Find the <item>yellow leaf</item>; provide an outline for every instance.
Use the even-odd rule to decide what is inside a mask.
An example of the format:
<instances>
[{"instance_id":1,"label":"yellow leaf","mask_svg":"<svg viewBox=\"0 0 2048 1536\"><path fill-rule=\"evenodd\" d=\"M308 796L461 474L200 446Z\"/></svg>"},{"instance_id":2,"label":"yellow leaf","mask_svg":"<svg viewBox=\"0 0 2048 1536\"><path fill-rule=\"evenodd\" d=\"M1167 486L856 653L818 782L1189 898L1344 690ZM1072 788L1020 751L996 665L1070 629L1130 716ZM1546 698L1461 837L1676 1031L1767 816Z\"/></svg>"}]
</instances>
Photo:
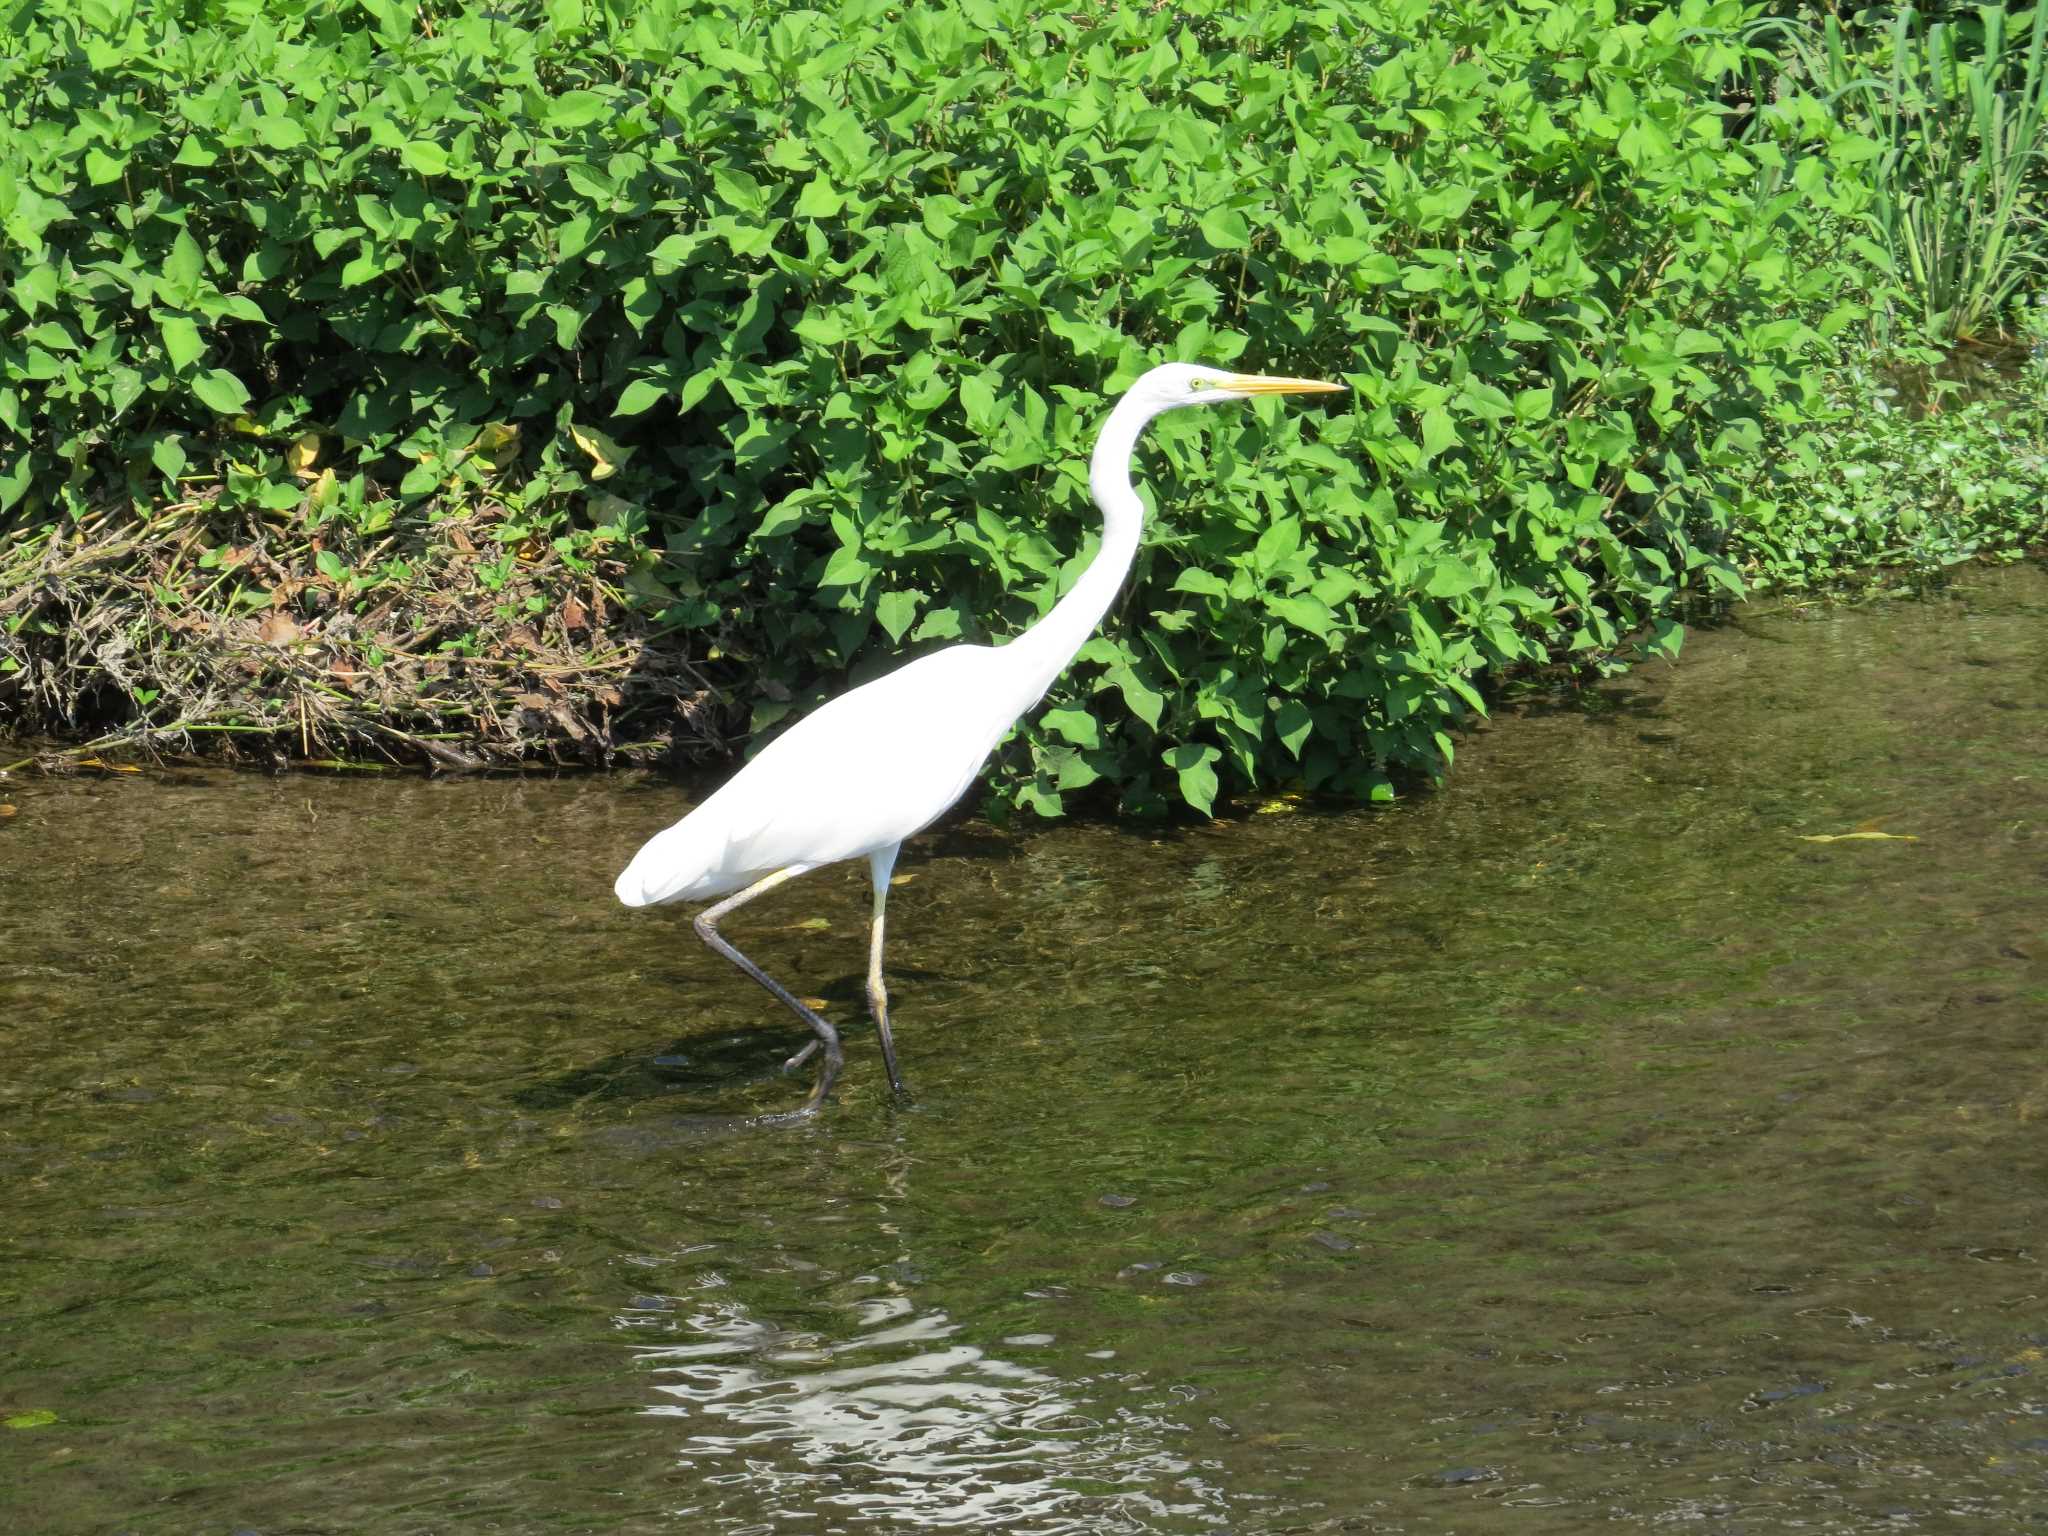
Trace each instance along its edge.
<instances>
[{"instance_id":1,"label":"yellow leaf","mask_svg":"<svg viewBox=\"0 0 2048 1536\"><path fill-rule=\"evenodd\" d=\"M338 489L338 484L333 468L321 470L308 489L308 501L313 511L325 511L335 499Z\"/></svg>"},{"instance_id":2,"label":"yellow leaf","mask_svg":"<svg viewBox=\"0 0 2048 1536\"><path fill-rule=\"evenodd\" d=\"M630 457L630 451L623 448L605 434L594 428L572 425L569 430L574 441L593 461L589 476L592 481L603 480L616 473L620 465Z\"/></svg>"},{"instance_id":3,"label":"yellow leaf","mask_svg":"<svg viewBox=\"0 0 2048 1536\"><path fill-rule=\"evenodd\" d=\"M295 440L287 451L287 461L293 475L302 480L314 479L314 466L320 456L321 440L319 433L309 431Z\"/></svg>"},{"instance_id":4,"label":"yellow leaf","mask_svg":"<svg viewBox=\"0 0 2048 1536\"><path fill-rule=\"evenodd\" d=\"M1918 841L1918 836L1907 834L1893 834L1871 830L1858 830L1840 834L1826 834L1798 835L1800 840L1818 843L1864 840Z\"/></svg>"},{"instance_id":5,"label":"yellow leaf","mask_svg":"<svg viewBox=\"0 0 2048 1536\"><path fill-rule=\"evenodd\" d=\"M4 818L11 817L17 814L17 807L12 804L4 803L0 803L0 818Z\"/></svg>"},{"instance_id":6,"label":"yellow leaf","mask_svg":"<svg viewBox=\"0 0 2048 1536\"><path fill-rule=\"evenodd\" d=\"M488 460L494 470L502 471L515 461L520 451L521 431L517 424L493 423L482 428L473 446L473 451Z\"/></svg>"}]
</instances>

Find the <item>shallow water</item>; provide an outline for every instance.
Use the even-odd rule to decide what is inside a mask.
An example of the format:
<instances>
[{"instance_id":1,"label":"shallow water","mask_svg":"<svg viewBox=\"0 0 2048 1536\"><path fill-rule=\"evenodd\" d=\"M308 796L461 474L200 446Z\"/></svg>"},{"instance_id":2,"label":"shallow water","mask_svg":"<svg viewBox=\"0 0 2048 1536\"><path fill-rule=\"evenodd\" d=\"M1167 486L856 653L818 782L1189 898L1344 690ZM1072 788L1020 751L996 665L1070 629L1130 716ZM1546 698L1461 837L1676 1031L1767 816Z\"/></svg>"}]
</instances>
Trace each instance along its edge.
<instances>
[{"instance_id":1,"label":"shallow water","mask_svg":"<svg viewBox=\"0 0 2048 1536\"><path fill-rule=\"evenodd\" d=\"M792 1106L805 1088L775 1071L801 1033L690 936L686 914L617 909L610 876L681 804L661 783L362 783L201 775L4 783L0 827L0 1530L32 1532L868 1531L1179 1532L1975 1531L2048 1525L2048 574L1979 569L1927 603L1749 612L1660 665L1576 699L1534 696L1467 741L1449 791L1373 815L1296 810L1186 831L1081 826L1016 836L968 822L913 846L890 911L897 1036L915 1103L894 1106L864 1029L829 1113L799 1127L738 1128L719 1117ZM864 957L864 870L813 874L730 925L768 969L856 1017ZM1872 821L1902 840L1811 841Z\"/></svg>"}]
</instances>

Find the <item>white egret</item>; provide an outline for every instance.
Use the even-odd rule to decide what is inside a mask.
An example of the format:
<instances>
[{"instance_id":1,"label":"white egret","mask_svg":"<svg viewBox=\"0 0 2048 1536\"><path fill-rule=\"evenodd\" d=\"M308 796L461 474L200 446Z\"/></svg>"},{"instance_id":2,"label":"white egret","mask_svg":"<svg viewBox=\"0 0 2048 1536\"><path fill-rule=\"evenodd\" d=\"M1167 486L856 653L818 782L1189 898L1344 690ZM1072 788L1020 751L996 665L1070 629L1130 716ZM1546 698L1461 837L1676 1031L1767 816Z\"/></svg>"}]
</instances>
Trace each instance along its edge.
<instances>
[{"instance_id":1,"label":"white egret","mask_svg":"<svg viewBox=\"0 0 2048 1536\"><path fill-rule=\"evenodd\" d=\"M1099 552L1071 589L1042 620L1002 647L959 645L930 653L827 703L777 738L697 808L644 844L615 882L616 895L628 907L725 897L693 919L698 936L793 1011L817 1037L786 1064L791 1070L822 1048L823 1068L800 1115L820 1106L844 1063L837 1030L727 941L716 926L728 913L781 884L819 866L865 856L870 862L873 896L867 993L891 1085L901 1093L882 972L885 908L891 873L903 841L931 823L966 791L992 749L1022 713L1038 702L1093 632L1117 593L1138 549L1144 509L1128 473L1138 437L1150 420L1168 410L1288 393L1341 391L1345 386L1306 379L1235 374L1196 365L1170 364L1152 368L1134 383L1107 418L1092 453L1089 485L1104 519Z\"/></svg>"}]
</instances>

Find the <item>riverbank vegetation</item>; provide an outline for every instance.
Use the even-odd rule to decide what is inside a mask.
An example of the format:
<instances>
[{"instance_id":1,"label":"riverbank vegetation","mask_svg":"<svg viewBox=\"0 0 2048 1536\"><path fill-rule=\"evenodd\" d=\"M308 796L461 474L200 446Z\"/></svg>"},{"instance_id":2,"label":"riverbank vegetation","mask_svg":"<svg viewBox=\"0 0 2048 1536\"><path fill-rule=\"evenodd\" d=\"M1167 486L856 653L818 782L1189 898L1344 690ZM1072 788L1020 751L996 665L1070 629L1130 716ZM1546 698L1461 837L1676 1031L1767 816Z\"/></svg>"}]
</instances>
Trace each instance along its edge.
<instances>
[{"instance_id":1,"label":"riverbank vegetation","mask_svg":"<svg viewBox=\"0 0 2048 1536\"><path fill-rule=\"evenodd\" d=\"M1109 396L1168 357L1348 380L1348 407L1160 425L1144 471L1159 507L1122 609L997 762L995 802L1053 814L1080 792L1147 814L1280 782L1371 799L1441 771L1493 676L1538 662L1606 669L1679 647L1685 614L1761 585L1799 585L2025 547L2043 536L2048 415L2023 320L2042 291L2041 20L1768 22L1738 0L1618 7L1609 0L1041 10L1021 4L518 3L487 9L365 1L358 14L278 0L142 9L49 0L0 15L0 730L301 761L485 763L718 757L921 646L1005 639L1047 609L1093 547L1084 454ZM1908 398L1950 342L2018 337L2016 377L1977 400Z\"/></svg>"}]
</instances>

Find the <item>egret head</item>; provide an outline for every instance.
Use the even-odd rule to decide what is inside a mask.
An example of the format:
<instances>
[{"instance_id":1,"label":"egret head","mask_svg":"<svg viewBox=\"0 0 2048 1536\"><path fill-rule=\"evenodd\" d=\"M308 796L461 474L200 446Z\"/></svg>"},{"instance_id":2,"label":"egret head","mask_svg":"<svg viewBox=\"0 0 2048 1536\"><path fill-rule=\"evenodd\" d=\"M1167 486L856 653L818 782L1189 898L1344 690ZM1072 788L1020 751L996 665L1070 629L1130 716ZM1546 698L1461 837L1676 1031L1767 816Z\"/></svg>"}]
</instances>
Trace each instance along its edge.
<instances>
[{"instance_id":1,"label":"egret head","mask_svg":"<svg viewBox=\"0 0 2048 1536\"><path fill-rule=\"evenodd\" d=\"M1151 369L1137 380L1129 392L1156 411L1240 400L1262 395L1344 391L1346 385L1299 378L1238 374L1196 364L1169 363Z\"/></svg>"}]
</instances>

